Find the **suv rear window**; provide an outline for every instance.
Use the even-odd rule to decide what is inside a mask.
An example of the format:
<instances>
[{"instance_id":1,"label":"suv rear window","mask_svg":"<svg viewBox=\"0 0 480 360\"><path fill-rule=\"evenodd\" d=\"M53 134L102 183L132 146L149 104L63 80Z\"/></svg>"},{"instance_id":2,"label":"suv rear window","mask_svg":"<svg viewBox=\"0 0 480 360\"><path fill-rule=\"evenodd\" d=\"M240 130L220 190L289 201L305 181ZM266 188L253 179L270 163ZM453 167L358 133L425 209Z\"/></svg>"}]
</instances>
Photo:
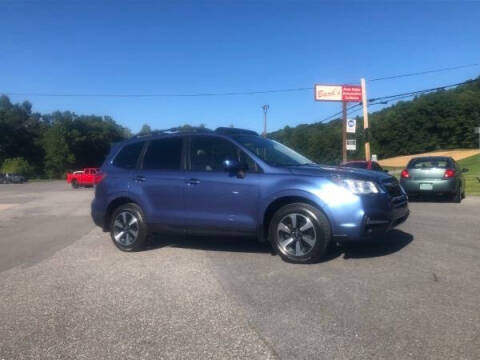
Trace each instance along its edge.
<instances>
[{"instance_id":1,"label":"suv rear window","mask_svg":"<svg viewBox=\"0 0 480 360\"><path fill-rule=\"evenodd\" d=\"M137 160L144 145L144 142L138 142L126 145L122 148L113 161L112 164L117 167L127 169L132 169L136 167Z\"/></svg>"},{"instance_id":2,"label":"suv rear window","mask_svg":"<svg viewBox=\"0 0 480 360\"><path fill-rule=\"evenodd\" d=\"M145 154L143 162L143 169L150 170L178 170L181 168L182 146L183 141L181 137L171 137L168 138L152 140Z\"/></svg>"}]
</instances>

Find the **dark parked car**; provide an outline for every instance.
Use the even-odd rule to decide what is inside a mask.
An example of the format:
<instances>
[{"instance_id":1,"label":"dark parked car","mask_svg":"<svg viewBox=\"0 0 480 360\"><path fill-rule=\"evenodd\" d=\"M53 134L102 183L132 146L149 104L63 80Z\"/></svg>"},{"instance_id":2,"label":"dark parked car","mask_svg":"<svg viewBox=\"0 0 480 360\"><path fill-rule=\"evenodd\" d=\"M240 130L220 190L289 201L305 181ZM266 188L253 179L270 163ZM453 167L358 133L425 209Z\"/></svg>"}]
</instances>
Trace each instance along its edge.
<instances>
[{"instance_id":1,"label":"dark parked car","mask_svg":"<svg viewBox=\"0 0 480 360\"><path fill-rule=\"evenodd\" d=\"M226 128L219 128L214 131L204 129L188 132L166 131L143 137L134 137L115 146L101 168L102 179L97 186L91 210L94 222L110 233L114 243L120 250L131 251L142 249L149 233L156 232L161 234L172 231L183 234L234 235L255 236L262 241L269 241L284 260L295 262L309 262L322 257L332 239L360 239L384 232L404 221L409 215L407 198L396 179L385 173L337 167L321 166L279 143L263 137L252 131Z\"/></svg>"},{"instance_id":2,"label":"dark parked car","mask_svg":"<svg viewBox=\"0 0 480 360\"><path fill-rule=\"evenodd\" d=\"M465 196L465 180L463 174L469 169L461 169L457 162L450 157L434 156L428 157L420 157L411 159L406 168L401 173L401 178L400 183L409 196L430 195L435 195L446 196L459 203Z\"/></svg>"},{"instance_id":3,"label":"dark parked car","mask_svg":"<svg viewBox=\"0 0 480 360\"><path fill-rule=\"evenodd\" d=\"M346 162L341 164L341 166L350 167L360 169L364 169L376 171L388 172L389 171L385 170L375 161L357 160L359 161L352 161Z\"/></svg>"},{"instance_id":4,"label":"dark parked car","mask_svg":"<svg viewBox=\"0 0 480 360\"><path fill-rule=\"evenodd\" d=\"M6 173L4 179L4 183L13 183L17 184L26 182L26 178L23 175L11 173Z\"/></svg>"}]
</instances>

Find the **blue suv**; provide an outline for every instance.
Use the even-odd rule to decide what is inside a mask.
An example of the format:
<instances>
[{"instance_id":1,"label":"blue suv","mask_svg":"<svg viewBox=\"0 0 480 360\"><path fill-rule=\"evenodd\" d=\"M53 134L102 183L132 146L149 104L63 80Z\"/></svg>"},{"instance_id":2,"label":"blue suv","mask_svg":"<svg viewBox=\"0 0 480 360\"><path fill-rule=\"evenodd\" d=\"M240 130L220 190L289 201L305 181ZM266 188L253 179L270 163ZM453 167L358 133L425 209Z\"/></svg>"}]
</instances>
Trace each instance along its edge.
<instances>
[{"instance_id":1,"label":"blue suv","mask_svg":"<svg viewBox=\"0 0 480 360\"><path fill-rule=\"evenodd\" d=\"M409 214L407 196L395 178L387 174L365 170L319 165L278 142L260 136L253 131L230 128L219 128L214 131L205 129L194 129L187 131L172 129L145 136L136 136L114 146L101 169L104 178L96 187L91 209L94 222L110 233L114 244L122 251L134 251L142 249L151 233L175 232L185 234L256 236L261 241L269 242L280 256L286 261L302 263L315 261L323 255L332 240L357 240L387 231L405 220Z\"/></svg>"}]
</instances>

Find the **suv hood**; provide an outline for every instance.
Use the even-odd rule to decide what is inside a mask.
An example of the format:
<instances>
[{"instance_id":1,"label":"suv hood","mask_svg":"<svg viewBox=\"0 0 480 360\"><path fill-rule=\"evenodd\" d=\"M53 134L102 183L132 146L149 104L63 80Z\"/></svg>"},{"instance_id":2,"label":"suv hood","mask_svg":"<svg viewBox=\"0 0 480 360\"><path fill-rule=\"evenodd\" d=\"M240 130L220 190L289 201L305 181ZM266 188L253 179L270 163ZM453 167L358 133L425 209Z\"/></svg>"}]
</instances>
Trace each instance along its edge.
<instances>
[{"instance_id":1,"label":"suv hood","mask_svg":"<svg viewBox=\"0 0 480 360\"><path fill-rule=\"evenodd\" d=\"M324 177L337 176L348 178L371 181L379 183L385 180L393 178L389 174L378 171L360 169L336 166L320 165L315 165L310 165L294 166L289 168L292 174L299 175Z\"/></svg>"}]
</instances>

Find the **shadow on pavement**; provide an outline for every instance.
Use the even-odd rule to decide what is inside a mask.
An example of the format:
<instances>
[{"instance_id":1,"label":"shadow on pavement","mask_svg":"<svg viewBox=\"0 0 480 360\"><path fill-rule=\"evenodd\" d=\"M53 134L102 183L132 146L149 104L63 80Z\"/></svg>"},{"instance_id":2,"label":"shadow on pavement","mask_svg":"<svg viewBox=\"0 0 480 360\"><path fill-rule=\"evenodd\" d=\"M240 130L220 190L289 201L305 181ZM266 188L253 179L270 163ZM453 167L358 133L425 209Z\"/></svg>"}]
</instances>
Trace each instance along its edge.
<instances>
[{"instance_id":1,"label":"shadow on pavement","mask_svg":"<svg viewBox=\"0 0 480 360\"><path fill-rule=\"evenodd\" d=\"M384 256L392 254L401 250L413 241L414 237L410 234L397 229L395 229L375 239L355 242L348 242L340 244L336 250L337 252L343 253L344 259L357 258L367 258Z\"/></svg>"},{"instance_id":2,"label":"shadow on pavement","mask_svg":"<svg viewBox=\"0 0 480 360\"><path fill-rule=\"evenodd\" d=\"M229 237L209 236L184 236L170 236L167 238L162 238L158 236L154 236L148 249L146 250L151 250L164 247L171 247L191 249L211 251L236 252L253 253L272 253L272 248L267 244L260 243L254 238Z\"/></svg>"},{"instance_id":3,"label":"shadow on pavement","mask_svg":"<svg viewBox=\"0 0 480 360\"><path fill-rule=\"evenodd\" d=\"M428 195L425 195L421 196L409 197L408 201L414 203L424 203L428 202L433 203L454 203L451 196L444 196Z\"/></svg>"},{"instance_id":4,"label":"shadow on pavement","mask_svg":"<svg viewBox=\"0 0 480 360\"><path fill-rule=\"evenodd\" d=\"M259 242L253 238L192 236L188 237L179 236L164 238L158 236L154 236L151 241L150 246L145 250L153 250L165 247L170 247L201 250L227 252L260 253L267 253L275 255L271 246ZM386 256L399 251L413 241L413 236L400 230L395 229L375 239L369 240L361 240L357 242L345 242L337 245L332 243L328 251L319 263L327 262L343 255L343 259L365 258Z\"/></svg>"}]
</instances>

